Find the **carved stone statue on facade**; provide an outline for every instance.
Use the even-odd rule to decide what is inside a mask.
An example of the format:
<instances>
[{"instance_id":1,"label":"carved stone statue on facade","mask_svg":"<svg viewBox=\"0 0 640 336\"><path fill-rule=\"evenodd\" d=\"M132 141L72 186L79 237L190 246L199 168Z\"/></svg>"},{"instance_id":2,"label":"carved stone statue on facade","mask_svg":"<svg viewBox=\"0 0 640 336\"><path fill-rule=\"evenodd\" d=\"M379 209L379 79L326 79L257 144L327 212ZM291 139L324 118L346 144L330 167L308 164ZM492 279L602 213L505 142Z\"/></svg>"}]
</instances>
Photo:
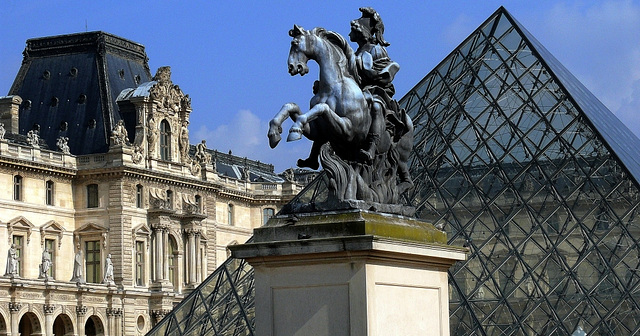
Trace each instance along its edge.
<instances>
[{"instance_id":1,"label":"carved stone statue on facade","mask_svg":"<svg viewBox=\"0 0 640 336\"><path fill-rule=\"evenodd\" d=\"M148 134L148 149L150 154L154 153L155 152L155 148L159 135L158 125L156 121L155 117L151 116L148 121L148 130L147 128Z\"/></svg>"},{"instance_id":2,"label":"carved stone statue on facade","mask_svg":"<svg viewBox=\"0 0 640 336\"><path fill-rule=\"evenodd\" d=\"M293 168L289 168L284 171L284 177L287 182L295 183L295 172Z\"/></svg>"},{"instance_id":3,"label":"carved stone statue on facade","mask_svg":"<svg viewBox=\"0 0 640 336\"><path fill-rule=\"evenodd\" d=\"M210 164L212 159L211 158L211 154L208 153L206 144L206 140L202 140L201 143L196 145L196 150L194 156L196 160L202 164Z\"/></svg>"},{"instance_id":4,"label":"carved stone statue on facade","mask_svg":"<svg viewBox=\"0 0 640 336\"><path fill-rule=\"evenodd\" d=\"M56 143L58 150L59 150L65 154L70 154L70 149L68 145L68 141L69 139L68 137L60 136L59 138L58 136Z\"/></svg>"},{"instance_id":5,"label":"carved stone statue on facade","mask_svg":"<svg viewBox=\"0 0 640 336\"><path fill-rule=\"evenodd\" d=\"M293 75L309 73L307 62L310 58L318 63L321 76L314 86L314 95L311 101L311 109L304 114L296 103L286 103L270 122L268 136L272 149L281 140L282 124L289 116L294 122L286 141L297 140L304 136L313 141L310 157L298 161L298 166L317 169L320 161L329 179L330 198L337 200L334 208L376 208L386 212L407 213L400 205L400 195L413 186L407 164L413 143L413 125L411 120L392 98L395 89L391 83L399 68L398 64L390 60L385 47L389 45L383 38L384 26L378 13L370 7L360 8L362 17L351 22L350 40L359 44L355 52L341 35L321 28L306 30L296 25L289 33L293 39L288 59L289 73Z\"/></svg>"},{"instance_id":6,"label":"carved stone statue on facade","mask_svg":"<svg viewBox=\"0 0 640 336\"><path fill-rule=\"evenodd\" d=\"M0 123L0 140L4 140L5 138L6 130L4 126L4 123Z\"/></svg>"},{"instance_id":7,"label":"carved stone statue on facade","mask_svg":"<svg viewBox=\"0 0 640 336\"><path fill-rule=\"evenodd\" d=\"M31 146L35 148L39 148L39 134L37 130L30 130L27 134L27 141Z\"/></svg>"},{"instance_id":8,"label":"carved stone statue on facade","mask_svg":"<svg viewBox=\"0 0 640 336\"><path fill-rule=\"evenodd\" d=\"M74 257L73 277L71 278L70 282L74 282L78 284L85 284L86 282L84 276L83 269L83 265L84 259L83 252L79 245L77 247L77 251Z\"/></svg>"},{"instance_id":9,"label":"carved stone statue on facade","mask_svg":"<svg viewBox=\"0 0 640 336\"><path fill-rule=\"evenodd\" d=\"M16 277L17 277L19 272L18 265L18 253L15 244L12 244L8 251L6 269L5 276Z\"/></svg>"},{"instance_id":10,"label":"carved stone statue on facade","mask_svg":"<svg viewBox=\"0 0 640 336\"><path fill-rule=\"evenodd\" d=\"M166 109L171 113L179 112L182 109L190 109L191 99L181 91L178 85L174 85L171 80L171 69L168 65L158 68L156 75L152 79L157 82L150 90L151 98L159 102L160 106Z\"/></svg>"},{"instance_id":11,"label":"carved stone statue on facade","mask_svg":"<svg viewBox=\"0 0 640 336\"><path fill-rule=\"evenodd\" d=\"M181 161L184 162L188 162L189 157L188 153L189 153L190 146L189 139L188 122L184 121L182 124L180 132L179 142L179 146L181 157Z\"/></svg>"},{"instance_id":12,"label":"carved stone statue on facade","mask_svg":"<svg viewBox=\"0 0 640 336\"><path fill-rule=\"evenodd\" d=\"M144 156L144 150L141 145L135 145L133 149L132 158L133 163L137 164L141 162L143 160Z\"/></svg>"},{"instance_id":13,"label":"carved stone statue on facade","mask_svg":"<svg viewBox=\"0 0 640 336\"><path fill-rule=\"evenodd\" d=\"M241 180L246 182L250 182L250 170L247 166L243 166L245 167L240 168L241 178Z\"/></svg>"},{"instance_id":14,"label":"carved stone statue on facade","mask_svg":"<svg viewBox=\"0 0 640 336\"><path fill-rule=\"evenodd\" d=\"M45 248L42 254L42 260L40 266L39 279L51 280L51 276L48 274L50 269L52 266L51 254L48 249L49 248Z\"/></svg>"},{"instance_id":15,"label":"carved stone statue on facade","mask_svg":"<svg viewBox=\"0 0 640 336\"><path fill-rule=\"evenodd\" d=\"M124 120L119 120L115 126L114 127L112 131L111 138L110 136L111 145L126 145L128 141L128 133L124 124Z\"/></svg>"},{"instance_id":16,"label":"carved stone statue on facade","mask_svg":"<svg viewBox=\"0 0 640 336\"><path fill-rule=\"evenodd\" d=\"M114 269L113 264L111 260L111 254L108 254L108 255L105 262L105 269L104 274L103 283L108 285L109 286L113 286L115 285L114 278Z\"/></svg>"}]
</instances>

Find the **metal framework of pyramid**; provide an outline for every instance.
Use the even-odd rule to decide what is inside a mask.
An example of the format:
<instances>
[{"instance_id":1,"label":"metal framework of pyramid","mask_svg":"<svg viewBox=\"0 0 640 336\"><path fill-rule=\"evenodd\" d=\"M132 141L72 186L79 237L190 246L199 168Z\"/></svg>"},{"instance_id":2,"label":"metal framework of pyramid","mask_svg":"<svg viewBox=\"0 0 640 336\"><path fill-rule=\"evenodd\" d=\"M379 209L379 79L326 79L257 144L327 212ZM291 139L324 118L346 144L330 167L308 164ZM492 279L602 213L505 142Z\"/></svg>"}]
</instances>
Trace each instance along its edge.
<instances>
[{"instance_id":1,"label":"metal framework of pyramid","mask_svg":"<svg viewBox=\"0 0 640 336\"><path fill-rule=\"evenodd\" d=\"M567 335L584 330L587 334L628 335L640 332L640 191L640 141L504 9L500 8L403 98L399 102L413 118L416 131L411 167L416 186L406 200L418 208L418 217L433 223L444 223L451 244L469 247L468 260L457 264L449 270L451 335ZM228 328L218 327L213 335L253 335L252 275L249 266L239 261L227 263L224 272L233 264L247 275L229 285L215 273L184 302L206 301L213 283L225 290L237 287L244 294L209 305L208 325L225 324L218 320L221 311L238 311L247 306L237 324L227 323ZM196 316L206 316L193 304L183 302L152 331L149 335L202 335L205 327L193 327ZM321 176L292 201L311 202L327 196ZM199 312L183 322L177 316L190 315Z\"/></svg>"}]
</instances>

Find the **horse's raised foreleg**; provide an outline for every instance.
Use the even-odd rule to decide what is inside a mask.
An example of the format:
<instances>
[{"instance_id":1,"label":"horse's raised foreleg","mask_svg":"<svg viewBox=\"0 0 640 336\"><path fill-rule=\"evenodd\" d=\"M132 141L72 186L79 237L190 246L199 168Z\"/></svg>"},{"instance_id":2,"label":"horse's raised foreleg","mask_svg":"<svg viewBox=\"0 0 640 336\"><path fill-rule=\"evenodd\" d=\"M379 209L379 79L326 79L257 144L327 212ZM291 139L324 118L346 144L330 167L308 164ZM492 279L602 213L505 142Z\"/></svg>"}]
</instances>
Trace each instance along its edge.
<instances>
[{"instance_id":1,"label":"horse's raised foreleg","mask_svg":"<svg viewBox=\"0 0 640 336\"><path fill-rule=\"evenodd\" d=\"M275 148L281 139L282 128L282 124L285 120L291 116L294 121L297 117L301 113L298 105L294 103L285 103L280 110L269 123L269 129L268 133L269 143L271 148Z\"/></svg>"},{"instance_id":2,"label":"horse's raised foreleg","mask_svg":"<svg viewBox=\"0 0 640 336\"><path fill-rule=\"evenodd\" d=\"M339 117L326 103L319 103L312 107L307 113L301 114L295 118L295 124L291 127L287 141L293 141L301 139L303 132L308 125L308 123L316 119L321 116L325 116L327 121L334 132L338 133L345 138L346 141L351 141L353 134L351 121L347 118Z\"/></svg>"}]
</instances>

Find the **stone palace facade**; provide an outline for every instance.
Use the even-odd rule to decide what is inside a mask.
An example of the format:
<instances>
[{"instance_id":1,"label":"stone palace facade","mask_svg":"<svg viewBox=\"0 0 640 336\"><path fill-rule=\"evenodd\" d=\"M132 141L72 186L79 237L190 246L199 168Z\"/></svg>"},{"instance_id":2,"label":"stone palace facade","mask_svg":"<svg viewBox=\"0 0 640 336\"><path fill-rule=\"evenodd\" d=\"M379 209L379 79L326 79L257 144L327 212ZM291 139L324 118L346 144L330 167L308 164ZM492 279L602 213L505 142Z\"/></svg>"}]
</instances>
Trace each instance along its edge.
<instances>
[{"instance_id":1,"label":"stone palace facade","mask_svg":"<svg viewBox=\"0 0 640 336\"><path fill-rule=\"evenodd\" d=\"M289 175L284 178L275 174L271 165L207 149L204 142L194 146L189 143L188 128L191 111L190 97L171 81L170 67L161 67L152 78L143 45L101 31L28 40L22 65L8 96L0 97L0 184L0 264L5 270L0 276L0 335L143 335L228 256L227 245L245 242L251 233L299 191L300 187Z\"/></svg>"}]
</instances>

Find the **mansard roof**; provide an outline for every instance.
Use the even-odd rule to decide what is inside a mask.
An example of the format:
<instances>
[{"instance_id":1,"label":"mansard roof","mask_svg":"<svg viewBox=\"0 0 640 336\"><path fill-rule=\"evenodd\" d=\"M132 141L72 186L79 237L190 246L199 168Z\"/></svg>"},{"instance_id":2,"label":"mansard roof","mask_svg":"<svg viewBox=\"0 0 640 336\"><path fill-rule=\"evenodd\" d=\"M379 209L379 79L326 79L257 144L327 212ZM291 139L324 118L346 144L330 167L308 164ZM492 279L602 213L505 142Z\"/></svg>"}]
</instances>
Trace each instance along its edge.
<instances>
[{"instance_id":1,"label":"mansard roof","mask_svg":"<svg viewBox=\"0 0 640 336\"><path fill-rule=\"evenodd\" d=\"M49 148L56 148L56 141L59 136L69 137L68 145L72 154L78 155L107 152L110 129L121 119L115 100L121 91L151 80L147 56L143 45L100 31L31 39L27 40L23 62L9 93L20 96L23 100L20 110L19 121L19 133L24 135L34 128L39 129L41 139L47 142Z\"/></svg>"}]
</instances>

